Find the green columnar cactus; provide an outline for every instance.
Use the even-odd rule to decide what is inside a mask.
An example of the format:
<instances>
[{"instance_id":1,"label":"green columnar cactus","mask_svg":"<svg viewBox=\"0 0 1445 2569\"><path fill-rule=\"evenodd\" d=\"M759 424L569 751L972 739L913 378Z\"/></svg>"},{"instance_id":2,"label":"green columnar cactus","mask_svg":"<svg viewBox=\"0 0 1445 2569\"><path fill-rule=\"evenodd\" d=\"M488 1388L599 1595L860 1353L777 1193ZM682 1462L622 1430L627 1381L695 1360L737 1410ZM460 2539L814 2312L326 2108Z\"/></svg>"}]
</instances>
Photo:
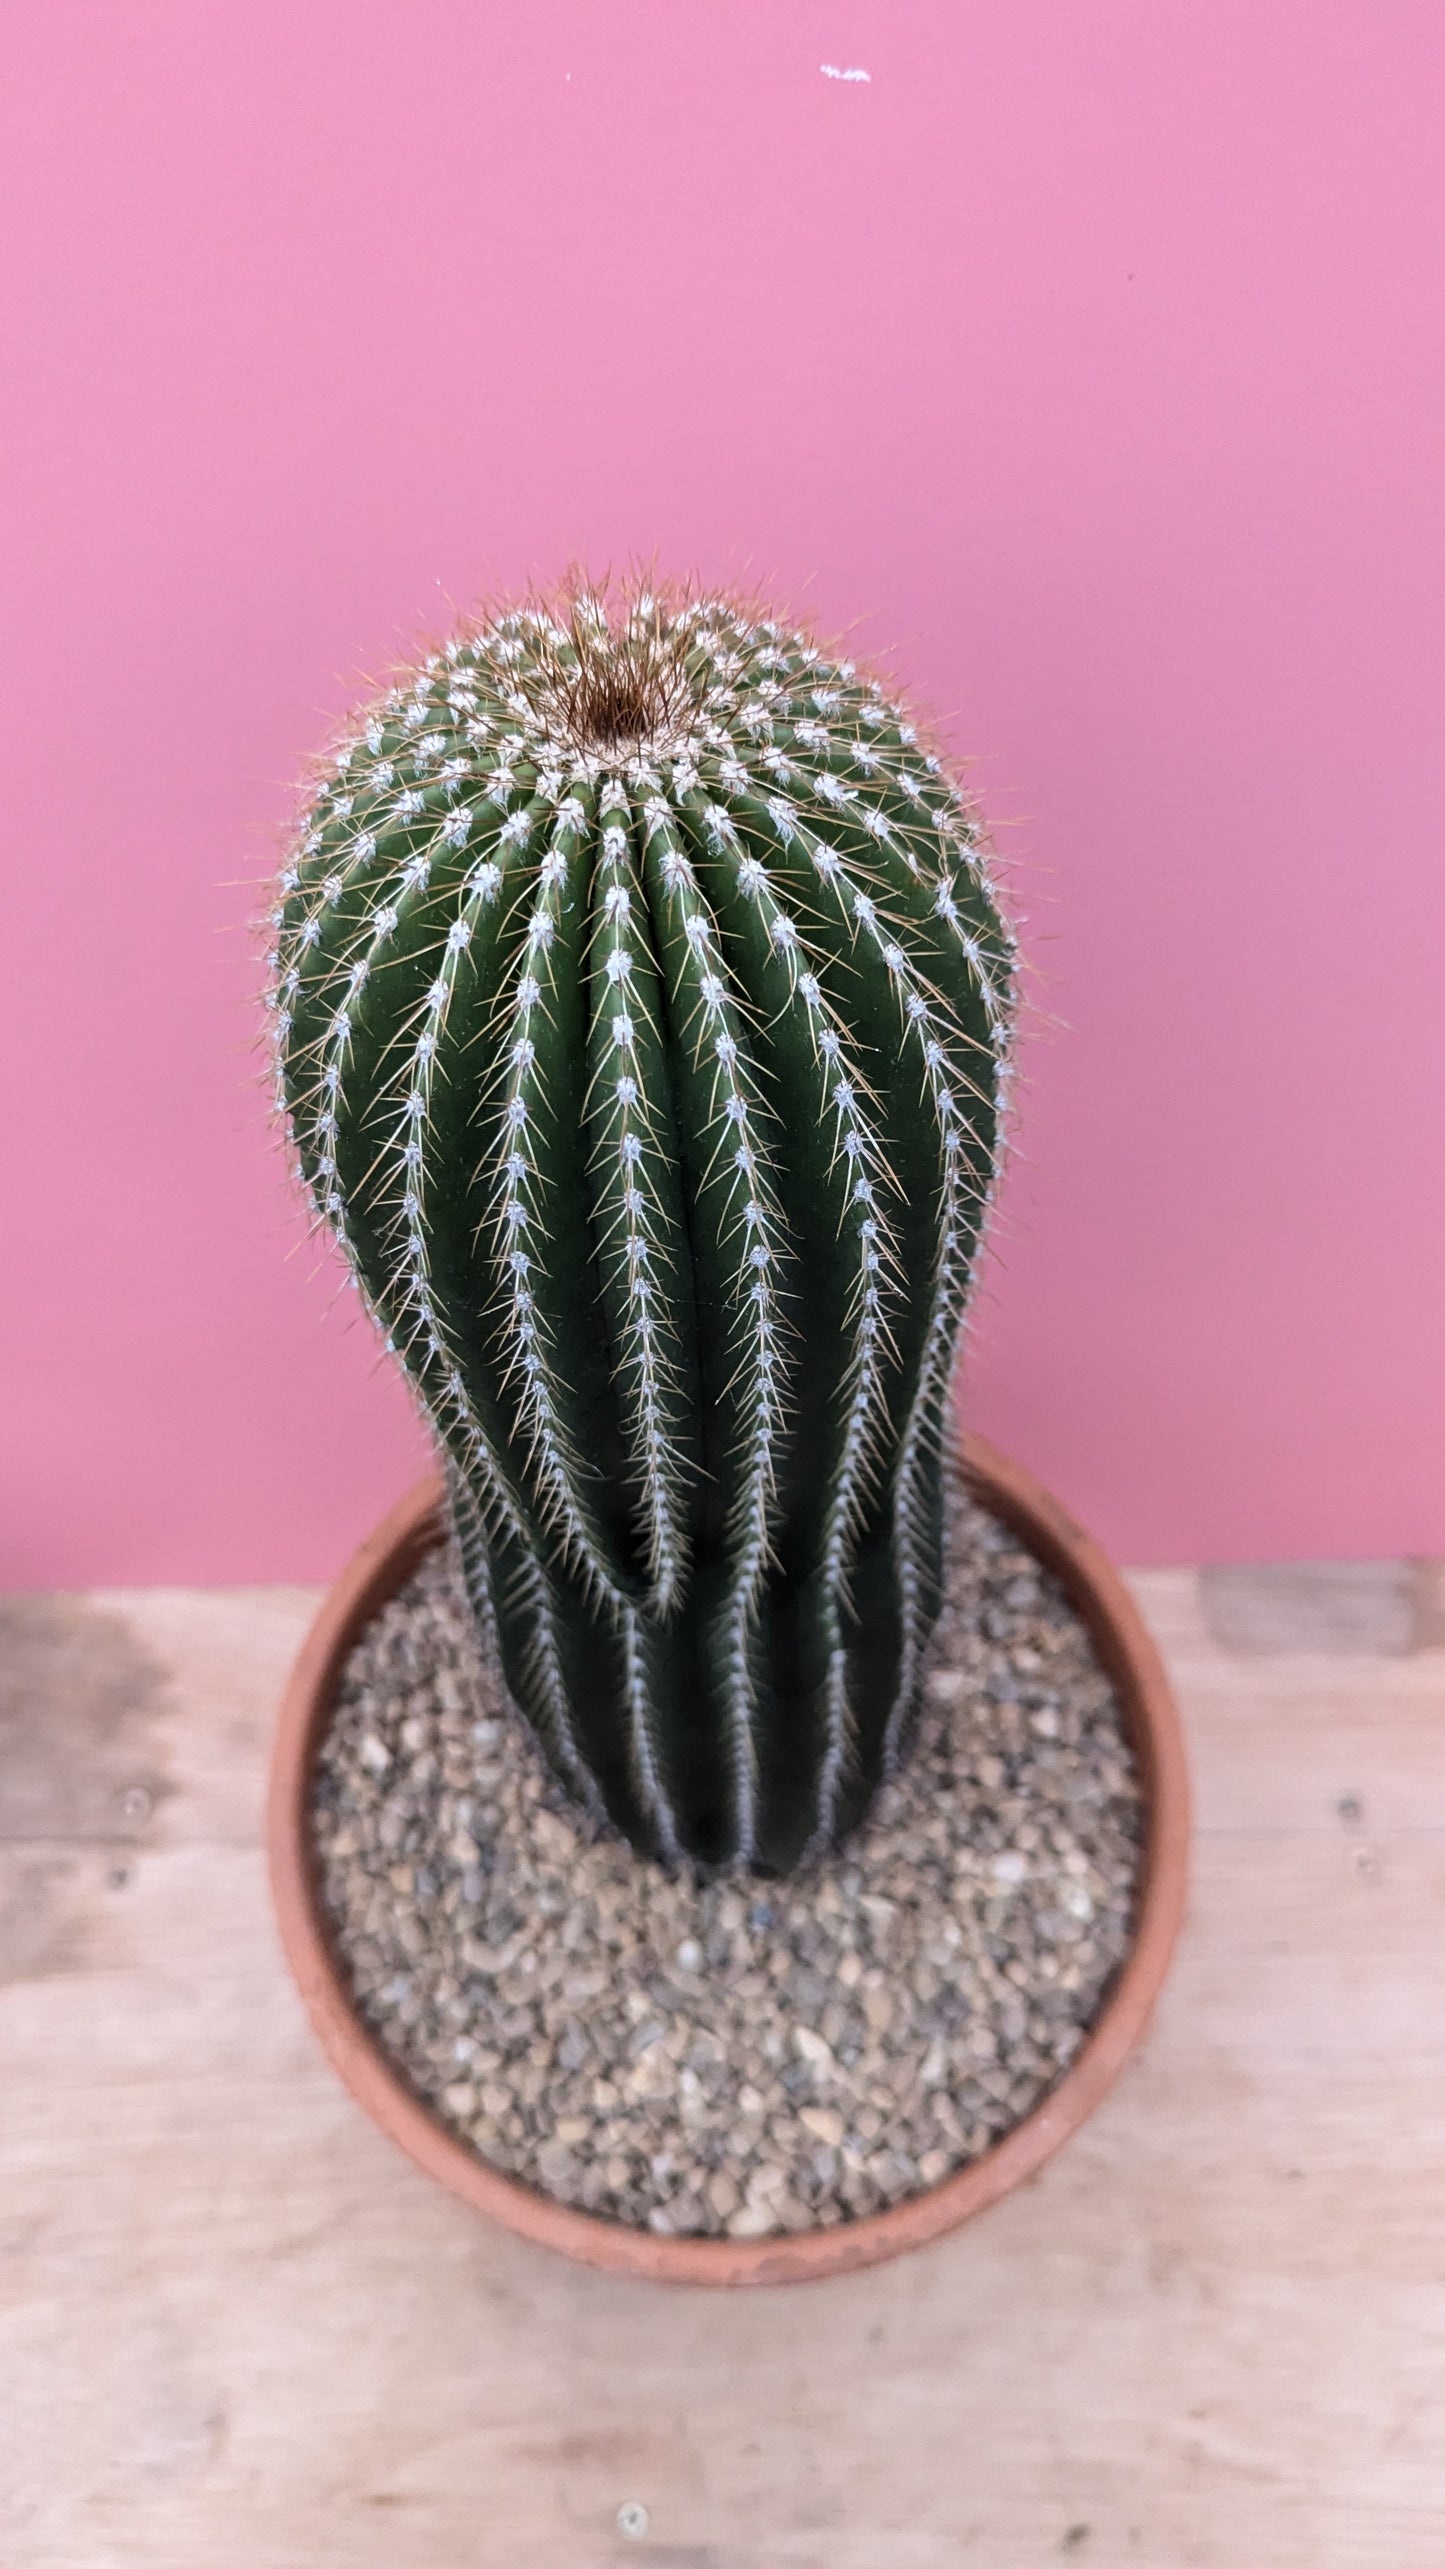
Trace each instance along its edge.
<instances>
[{"instance_id":1,"label":"green columnar cactus","mask_svg":"<svg viewBox=\"0 0 1445 2569\"><path fill-rule=\"evenodd\" d=\"M364 716L313 795L277 910L274 997L282 1092L304 1179L428 1412L443 1450L470 1596L487 1641L561 1777L646 1852L783 1871L855 1824L908 1739L940 1577L942 1445L952 1367L997 1144L1012 993L1012 952L970 814L899 708L853 666L720 597L582 592L495 619L436 653Z\"/></svg>"}]
</instances>

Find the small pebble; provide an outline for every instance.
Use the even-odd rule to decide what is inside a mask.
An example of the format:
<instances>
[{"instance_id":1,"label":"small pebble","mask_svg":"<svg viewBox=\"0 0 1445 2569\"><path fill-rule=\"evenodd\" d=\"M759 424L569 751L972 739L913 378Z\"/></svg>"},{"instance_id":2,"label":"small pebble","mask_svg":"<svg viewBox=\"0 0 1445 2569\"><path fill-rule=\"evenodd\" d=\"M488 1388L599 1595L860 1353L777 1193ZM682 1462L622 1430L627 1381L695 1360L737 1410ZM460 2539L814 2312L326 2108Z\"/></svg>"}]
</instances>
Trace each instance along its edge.
<instances>
[{"instance_id":1,"label":"small pebble","mask_svg":"<svg viewBox=\"0 0 1445 2569\"><path fill-rule=\"evenodd\" d=\"M796 2024L793 2028L793 2045L799 2056L813 2070L824 2076L836 2075L837 2064L828 2043L810 2027Z\"/></svg>"},{"instance_id":2,"label":"small pebble","mask_svg":"<svg viewBox=\"0 0 1445 2569\"><path fill-rule=\"evenodd\" d=\"M765 1891L743 1876L667 1875L568 1803L479 1651L452 1552L434 1551L354 1645L317 1764L311 1820L323 1889L358 2006L417 2094L485 2161L592 2213L664 2236L764 2237L867 2216L936 2183L990 2148L1036 2106L1072 2061L1127 1948L1140 1860L1141 1799L1112 1688L1054 1580L955 1485L951 1492L948 1582L912 1757L846 1848Z\"/></svg>"},{"instance_id":3,"label":"small pebble","mask_svg":"<svg viewBox=\"0 0 1445 2569\"><path fill-rule=\"evenodd\" d=\"M800 2109L799 2120L820 2142L834 2149L841 2148L847 2133L843 2116L833 2109L809 2106Z\"/></svg>"}]
</instances>

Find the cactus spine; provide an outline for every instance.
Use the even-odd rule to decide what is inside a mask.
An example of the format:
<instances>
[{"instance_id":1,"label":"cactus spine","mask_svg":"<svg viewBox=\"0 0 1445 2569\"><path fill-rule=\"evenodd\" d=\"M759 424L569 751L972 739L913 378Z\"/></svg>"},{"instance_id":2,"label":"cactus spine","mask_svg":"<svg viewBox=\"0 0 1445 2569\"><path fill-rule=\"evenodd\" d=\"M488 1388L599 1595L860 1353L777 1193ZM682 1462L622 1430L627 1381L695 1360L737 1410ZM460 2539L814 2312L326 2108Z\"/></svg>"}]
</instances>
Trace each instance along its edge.
<instances>
[{"instance_id":1,"label":"cactus spine","mask_svg":"<svg viewBox=\"0 0 1445 2569\"><path fill-rule=\"evenodd\" d=\"M719 597L580 591L503 615L453 641L368 711L313 794L277 908L273 992L282 1098L305 1180L426 1408L444 1452L470 1599L509 1684L563 1779L649 1853L783 1870L856 1824L907 1739L940 1578L942 1436L965 1299L997 1151L1012 996L1012 951L969 811L900 709L851 664Z\"/></svg>"}]
</instances>

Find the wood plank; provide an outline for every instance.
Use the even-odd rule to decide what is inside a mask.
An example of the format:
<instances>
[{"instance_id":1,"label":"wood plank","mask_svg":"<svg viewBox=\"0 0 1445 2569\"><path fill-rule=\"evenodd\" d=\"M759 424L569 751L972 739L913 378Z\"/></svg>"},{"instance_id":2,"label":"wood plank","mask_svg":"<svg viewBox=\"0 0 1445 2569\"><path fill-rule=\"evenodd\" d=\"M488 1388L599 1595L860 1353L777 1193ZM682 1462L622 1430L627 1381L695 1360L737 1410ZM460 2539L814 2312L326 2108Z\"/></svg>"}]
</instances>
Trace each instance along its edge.
<instances>
[{"instance_id":1,"label":"wood plank","mask_svg":"<svg viewBox=\"0 0 1445 2569\"><path fill-rule=\"evenodd\" d=\"M1250 1655L1327 1651L1370 1659L1412 1652L1421 1638L1418 1584L1410 1561L1380 1559L1353 1563L1287 1562L1210 1566L1199 1575L1205 1622L1223 1650Z\"/></svg>"},{"instance_id":2,"label":"wood plank","mask_svg":"<svg viewBox=\"0 0 1445 2569\"><path fill-rule=\"evenodd\" d=\"M1211 1640L1192 1573L1141 1573L1135 1583L1175 1668L1197 1766L1201 1821L1190 1927L1150 2045L1091 2127L1030 2188L969 2231L905 2263L814 2289L733 2297L619 2285L483 2229L401 2161L351 2108L313 2048L270 1930L257 1829L269 1713L312 1601L301 1591L52 1599L50 1621L22 1618L25 1757L0 1808L0 2558L9 2569L306 2569L343 2558L351 2569L592 2569L633 2558L667 2569L1011 2569L1060 2560L1125 2569L1440 2569L1445 2527L1445 1653L1232 1656ZM627 2499L651 2512L645 2543L624 2541L615 2518Z\"/></svg>"}]
</instances>

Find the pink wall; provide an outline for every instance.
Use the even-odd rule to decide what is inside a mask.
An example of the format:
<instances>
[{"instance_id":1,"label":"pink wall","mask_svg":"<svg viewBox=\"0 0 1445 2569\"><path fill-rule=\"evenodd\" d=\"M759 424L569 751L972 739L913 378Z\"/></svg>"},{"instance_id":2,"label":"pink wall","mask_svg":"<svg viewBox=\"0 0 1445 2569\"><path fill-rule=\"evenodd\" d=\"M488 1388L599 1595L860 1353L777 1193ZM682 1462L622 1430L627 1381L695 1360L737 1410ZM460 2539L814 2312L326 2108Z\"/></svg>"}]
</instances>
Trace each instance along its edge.
<instances>
[{"instance_id":1,"label":"pink wall","mask_svg":"<svg viewBox=\"0 0 1445 2569\"><path fill-rule=\"evenodd\" d=\"M973 1410L1134 1560L1445 1548L1441 637L1444 18L1436 0L872 0L306 1L50 0L6 24L3 300L6 914L3 1577L14 1582L315 1576L328 1571L415 1466L407 1411L304 1245L253 1081L253 961L244 926L296 765L352 688L452 597L641 549L712 577L759 572L831 627L857 617L946 719L1012 849L1050 1030L1033 1039L1025 1139L972 1369Z\"/></svg>"}]
</instances>

